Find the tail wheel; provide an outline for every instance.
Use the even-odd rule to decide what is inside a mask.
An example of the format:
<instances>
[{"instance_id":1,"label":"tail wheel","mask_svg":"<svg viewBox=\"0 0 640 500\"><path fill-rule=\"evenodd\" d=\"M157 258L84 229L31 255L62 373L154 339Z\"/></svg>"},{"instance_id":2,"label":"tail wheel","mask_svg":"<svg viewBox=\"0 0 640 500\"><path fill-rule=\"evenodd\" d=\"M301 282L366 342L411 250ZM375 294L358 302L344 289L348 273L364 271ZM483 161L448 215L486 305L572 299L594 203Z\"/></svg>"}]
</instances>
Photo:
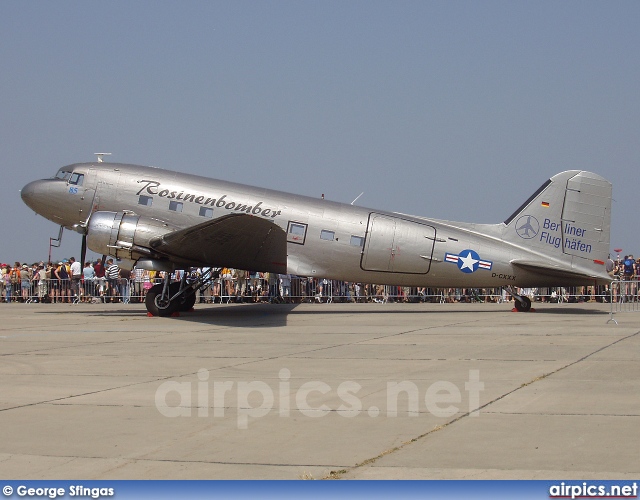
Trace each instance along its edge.
<instances>
[{"instance_id":1,"label":"tail wheel","mask_svg":"<svg viewBox=\"0 0 640 500\"><path fill-rule=\"evenodd\" d=\"M521 297L521 299L515 301L515 307L518 312L528 312L531 308L531 300L527 297Z\"/></svg>"},{"instance_id":2,"label":"tail wheel","mask_svg":"<svg viewBox=\"0 0 640 500\"><path fill-rule=\"evenodd\" d=\"M145 305L149 313L155 316L166 317L171 315L178 310L178 300L171 301L166 298L162 298L163 284L158 284L149 289L145 297ZM169 297L177 291L177 289L172 290L170 285L169 293Z\"/></svg>"}]
</instances>

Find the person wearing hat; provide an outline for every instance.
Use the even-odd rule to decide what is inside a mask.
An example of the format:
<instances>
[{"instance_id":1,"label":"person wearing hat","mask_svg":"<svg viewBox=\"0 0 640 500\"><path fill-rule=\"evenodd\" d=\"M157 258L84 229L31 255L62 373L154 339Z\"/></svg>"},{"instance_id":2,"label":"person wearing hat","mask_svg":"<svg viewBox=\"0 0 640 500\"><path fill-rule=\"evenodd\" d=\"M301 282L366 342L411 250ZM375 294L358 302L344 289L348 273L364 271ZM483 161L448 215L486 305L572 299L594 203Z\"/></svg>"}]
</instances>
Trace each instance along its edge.
<instances>
[{"instance_id":1,"label":"person wearing hat","mask_svg":"<svg viewBox=\"0 0 640 500\"><path fill-rule=\"evenodd\" d=\"M28 265L25 263L24 265L23 263L19 272L20 276L20 282L21 292L23 303L26 303L30 301L30 297L31 283L32 275Z\"/></svg>"},{"instance_id":2,"label":"person wearing hat","mask_svg":"<svg viewBox=\"0 0 640 500\"><path fill-rule=\"evenodd\" d=\"M45 301L47 293L47 283L46 270L44 265L45 264L41 263L36 266L36 270L34 271L32 280L32 284L37 287L38 302L42 303Z\"/></svg>"},{"instance_id":3,"label":"person wearing hat","mask_svg":"<svg viewBox=\"0 0 640 500\"><path fill-rule=\"evenodd\" d=\"M58 302L67 302L68 300L69 279L69 275L66 267L64 261L58 262L58 266L54 272L58 281Z\"/></svg>"}]
</instances>

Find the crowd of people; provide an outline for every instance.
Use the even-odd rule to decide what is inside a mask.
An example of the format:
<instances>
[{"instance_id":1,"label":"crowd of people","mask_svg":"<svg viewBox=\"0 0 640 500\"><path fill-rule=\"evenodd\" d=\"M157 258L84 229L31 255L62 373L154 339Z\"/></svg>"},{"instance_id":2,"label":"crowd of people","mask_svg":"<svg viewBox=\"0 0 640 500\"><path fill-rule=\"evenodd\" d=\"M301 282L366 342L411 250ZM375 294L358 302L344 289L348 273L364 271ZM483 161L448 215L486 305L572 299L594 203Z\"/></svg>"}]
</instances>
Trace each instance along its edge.
<instances>
[{"instance_id":1,"label":"crowd of people","mask_svg":"<svg viewBox=\"0 0 640 500\"><path fill-rule=\"evenodd\" d=\"M203 289L198 291L197 301L205 303L226 302L269 302L273 303L304 302L499 302L512 300L507 291L501 288L491 289L452 288L438 289L423 287L408 287L355 283L319 278L247 271L223 268L216 279ZM83 265L73 257L56 262L30 264L17 262L12 266L0 263L0 302L76 303L91 302L143 302L147 291L155 284L164 283L165 273L135 268L131 270L120 266L113 259L89 261ZM616 301L631 296L637 297L640 291L635 282L640 276L640 260L628 255L624 259L608 260L606 264L607 271L614 280L631 283L610 289L606 286L596 287L556 287L519 290L522 294L543 302L599 300L605 302L612 299ZM186 272L186 280L194 280L208 271L207 267L173 271L171 281L180 281Z\"/></svg>"}]
</instances>

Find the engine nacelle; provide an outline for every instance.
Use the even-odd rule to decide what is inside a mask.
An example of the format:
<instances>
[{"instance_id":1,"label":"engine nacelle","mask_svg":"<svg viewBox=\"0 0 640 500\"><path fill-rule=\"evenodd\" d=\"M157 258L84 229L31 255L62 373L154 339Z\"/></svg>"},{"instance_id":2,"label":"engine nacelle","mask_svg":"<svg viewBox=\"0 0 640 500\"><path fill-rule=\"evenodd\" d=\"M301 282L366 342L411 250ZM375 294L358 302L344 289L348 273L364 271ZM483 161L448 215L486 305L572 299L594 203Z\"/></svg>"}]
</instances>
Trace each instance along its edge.
<instances>
[{"instance_id":1,"label":"engine nacelle","mask_svg":"<svg viewBox=\"0 0 640 500\"><path fill-rule=\"evenodd\" d=\"M91 215L88 225L87 236L87 244L90 249L98 253L109 255L122 259L136 260L142 257L154 256L154 252L149 248L149 242L153 239L173 231L177 229L159 220L123 212L98 211Z\"/></svg>"}]
</instances>

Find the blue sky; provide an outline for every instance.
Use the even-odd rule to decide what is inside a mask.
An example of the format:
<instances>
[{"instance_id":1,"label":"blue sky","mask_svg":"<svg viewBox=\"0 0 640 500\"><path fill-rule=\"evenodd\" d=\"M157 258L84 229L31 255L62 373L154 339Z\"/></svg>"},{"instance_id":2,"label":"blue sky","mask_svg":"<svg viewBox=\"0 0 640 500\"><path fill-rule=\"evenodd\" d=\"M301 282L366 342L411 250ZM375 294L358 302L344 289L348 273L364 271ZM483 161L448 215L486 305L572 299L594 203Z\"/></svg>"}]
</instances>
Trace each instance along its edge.
<instances>
[{"instance_id":1,"label":"blue sky","mask_svg":"<svg viewBox=\"0 0 640 500\"><path fill-rule=\"evenodd\" d=\"M36 261L47 257L49 237L57 234L57 227L29 210L19 199L19 189L30 180L52 176L61 165L93 160L93 152L113 152L110 161L150 165L256 185L347 202L363 192L359 205L450 220L502 222L545 180L561 170L582 169L598 173L614 183L612 247L640 254L637 218L640 152L640 2L634 1L601 2L583 1L334 1L108 1L0 1L0 165L5 178L0 208L7 217L0 247L0 261ZM55 259L79 254L80 236L66 232L64 245L53 253Z\"/></svg>"}]
</instances>

